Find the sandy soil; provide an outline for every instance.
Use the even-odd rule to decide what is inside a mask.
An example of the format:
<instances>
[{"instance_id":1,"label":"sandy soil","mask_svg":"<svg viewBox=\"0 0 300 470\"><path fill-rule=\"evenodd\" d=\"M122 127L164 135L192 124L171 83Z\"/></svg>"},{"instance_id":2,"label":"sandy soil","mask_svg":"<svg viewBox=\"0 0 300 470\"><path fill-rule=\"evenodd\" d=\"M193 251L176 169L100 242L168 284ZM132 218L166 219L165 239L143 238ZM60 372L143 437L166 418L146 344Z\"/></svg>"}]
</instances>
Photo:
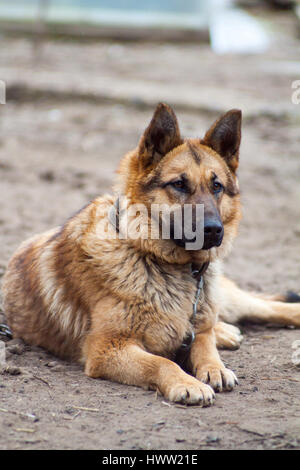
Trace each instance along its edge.
<instances>
[{"instance_id":1,"label":"sandy soil","mask_svg":"<svg viewBox=\"0 0 300 470\"><path fill-rule=\"evenodd\" d=\"M292 342L299 338L299 331L290 328L284 329L249 325L241 327L245 338L239 351L223 351L222 357L238 376L240 384L233 392L219 394L213 408L184 407L168 403L153 392L85 377L80 366L63 362L40 349L26 346L15 339L6 343L7 362L12 372L0 375L0 449L295 449L300 447L299 433L300 429L299 371L292 363ZM75 211L98 194L109 191L118 162L123 153L135 146L142 131L151 117L150 109L113 103L97 105L90 101L60 99L23 101L20 96L18 100L8 102L1 110L0 143L0 174L2 203L0 207L1 242L0 247L0 277L4 272L7 261L20 242L30 235L60 224ZM291 290L299 291L300 236L299 143L299 119L294 115L248 119L244 126L240 173L244 217L234 250L225 267L226 272L244 288L272 292ZM179 110L178 115L184 135L201 136L216 116ZM206 49L208 60L205 76L206 81L216 68L216 62ZM281 88L290 82L274 77L274 86ZM7 45L17 52L20 42L8 41ZM157 48L166 46L154 45L153 55L157 56Z\"/></svg>"}]
</instances>

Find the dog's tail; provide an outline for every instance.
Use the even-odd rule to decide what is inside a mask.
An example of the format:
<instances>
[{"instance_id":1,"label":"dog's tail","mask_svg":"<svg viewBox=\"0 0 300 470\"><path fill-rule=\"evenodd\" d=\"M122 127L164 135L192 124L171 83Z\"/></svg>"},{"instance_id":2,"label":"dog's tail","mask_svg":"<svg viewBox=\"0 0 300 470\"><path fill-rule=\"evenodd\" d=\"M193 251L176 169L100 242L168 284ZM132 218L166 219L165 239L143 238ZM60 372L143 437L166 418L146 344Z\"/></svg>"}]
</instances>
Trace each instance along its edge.
<instances>
[{"instance_id":1,"label":"dog's tail","mask_svg":"<svg viewBox=\"0 0 300 470\"><path fill-rule=\"evenodd\" d=\"M300 295L290 292L284 295L280 295L270 296L247 292L241 289L232 281L222 276L220 284L220 296L221 300L219 316L221 320L231 323L239 323L244 321L248 321L254 323L272 323L284 326L289 324L300 328Z\"/></svg>"}]
</instances>

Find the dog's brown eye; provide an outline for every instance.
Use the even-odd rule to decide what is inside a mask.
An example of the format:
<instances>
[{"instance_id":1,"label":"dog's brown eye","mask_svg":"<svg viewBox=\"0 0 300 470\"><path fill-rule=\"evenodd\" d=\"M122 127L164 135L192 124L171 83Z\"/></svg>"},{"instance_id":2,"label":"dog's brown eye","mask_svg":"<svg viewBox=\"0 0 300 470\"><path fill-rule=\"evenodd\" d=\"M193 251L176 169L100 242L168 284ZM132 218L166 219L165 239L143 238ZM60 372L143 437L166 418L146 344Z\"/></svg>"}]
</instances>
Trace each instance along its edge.
<instances>
[{"instance_id":1,"label":"dog's brown eye","mask_svg":"<svg viewBox=\"0 0 300 470\"><path fill-rule=\"evenodd\" d=\"M213 182L213 187L214 193L218 193L222 191L223 189L223 185L220 183L216 181Z\"/></svg>"},{"instance_id":2,"label":"dog's brown eye","mask_svg":"<svg viewBox=\"0 0 300 470\"><path fill-rule=\"evenodd\" d=\"M184 181L180 180L176 181L175 181L170 184L174 187L174 188L179 190L183 190L185 189L185 185Z\"/></svg>"},{"instance_id":3,"label":"dog's brown eye","mask_svg":"<svg viewBox=\"0 0 300 470\"><path fill-rule=\"evenodd\" d=\"M176 181L172 183L174 187L179 188L185 187L184 186L184 182L180 180L179 180L177 181Z\"/></svg>"},{"instance_id":4,"label":"dog's brown eye","mask_svg":"<svg viewBox=\"0 0 300 470\"><path fill-rule=\"evenodd\" d=\"M163 187L167 187L167 186L171 187L176 190L182 192L184 192L188 193L190 191L189 182L185 174L183 174L177 177L181 179L173 180L169 181L163 184Z\"/></svg>"}]
</instances>

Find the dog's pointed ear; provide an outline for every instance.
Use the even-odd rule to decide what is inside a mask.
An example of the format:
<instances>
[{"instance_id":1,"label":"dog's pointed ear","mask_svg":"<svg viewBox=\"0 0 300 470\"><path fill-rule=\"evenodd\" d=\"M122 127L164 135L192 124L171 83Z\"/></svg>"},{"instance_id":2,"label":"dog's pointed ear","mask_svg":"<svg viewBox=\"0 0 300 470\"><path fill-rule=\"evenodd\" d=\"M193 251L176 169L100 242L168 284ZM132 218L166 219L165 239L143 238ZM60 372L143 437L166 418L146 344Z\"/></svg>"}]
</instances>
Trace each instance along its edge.
<instances>
[{"instance_id":1,"label":"dog's pointed ear","mask_svg":"<svg viewBox=\"0 0 300 470\"><path fill-rule=\"evenodd\" d=\"M227 164L232 171L235 172L238 166L239 160L239 150L241 138L241 128L242 114L240 110L232 109L225 114L214 123L206 133L204 138L201 143L211 148L224 158Z\"/></svg>"},{"instance_id":2,"label":"dog's pointed ear","mask_svg":"<svg viewBox=\"0 0 300 470\"><path fill-rule=\"evenodd\" d=\"M154 165L160 161L163 156L182 143L182 141L176 116L171 107L163 103L159 103L157 106L151 121L149 125L146 129L140 141L138 151L139 155L139 159L142 164L143 168L149 167L150 165Z\"/></svg>"}]
</instances>

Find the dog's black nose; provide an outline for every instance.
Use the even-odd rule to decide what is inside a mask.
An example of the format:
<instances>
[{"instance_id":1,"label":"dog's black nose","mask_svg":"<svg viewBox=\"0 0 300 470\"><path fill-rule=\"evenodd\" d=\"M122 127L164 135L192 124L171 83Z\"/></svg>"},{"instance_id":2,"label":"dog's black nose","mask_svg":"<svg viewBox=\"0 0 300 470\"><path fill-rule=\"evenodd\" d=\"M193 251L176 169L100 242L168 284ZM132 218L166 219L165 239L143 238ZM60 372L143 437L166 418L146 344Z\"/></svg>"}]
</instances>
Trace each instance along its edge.
<instances>
[{"instance_id":1,"label":"dog's black nose","mask_svg":"<svg viewBox=\"0 0 300 470\"><path fill-rule=\"evenodd\" d=\"M215 246L220 246L222 242L224 233L224 229L222 224L220 220L213 218L209 218L211 219L206 219L204 222L204 242L203 249L209 249Z\"/></svg>"}]
</instances>

